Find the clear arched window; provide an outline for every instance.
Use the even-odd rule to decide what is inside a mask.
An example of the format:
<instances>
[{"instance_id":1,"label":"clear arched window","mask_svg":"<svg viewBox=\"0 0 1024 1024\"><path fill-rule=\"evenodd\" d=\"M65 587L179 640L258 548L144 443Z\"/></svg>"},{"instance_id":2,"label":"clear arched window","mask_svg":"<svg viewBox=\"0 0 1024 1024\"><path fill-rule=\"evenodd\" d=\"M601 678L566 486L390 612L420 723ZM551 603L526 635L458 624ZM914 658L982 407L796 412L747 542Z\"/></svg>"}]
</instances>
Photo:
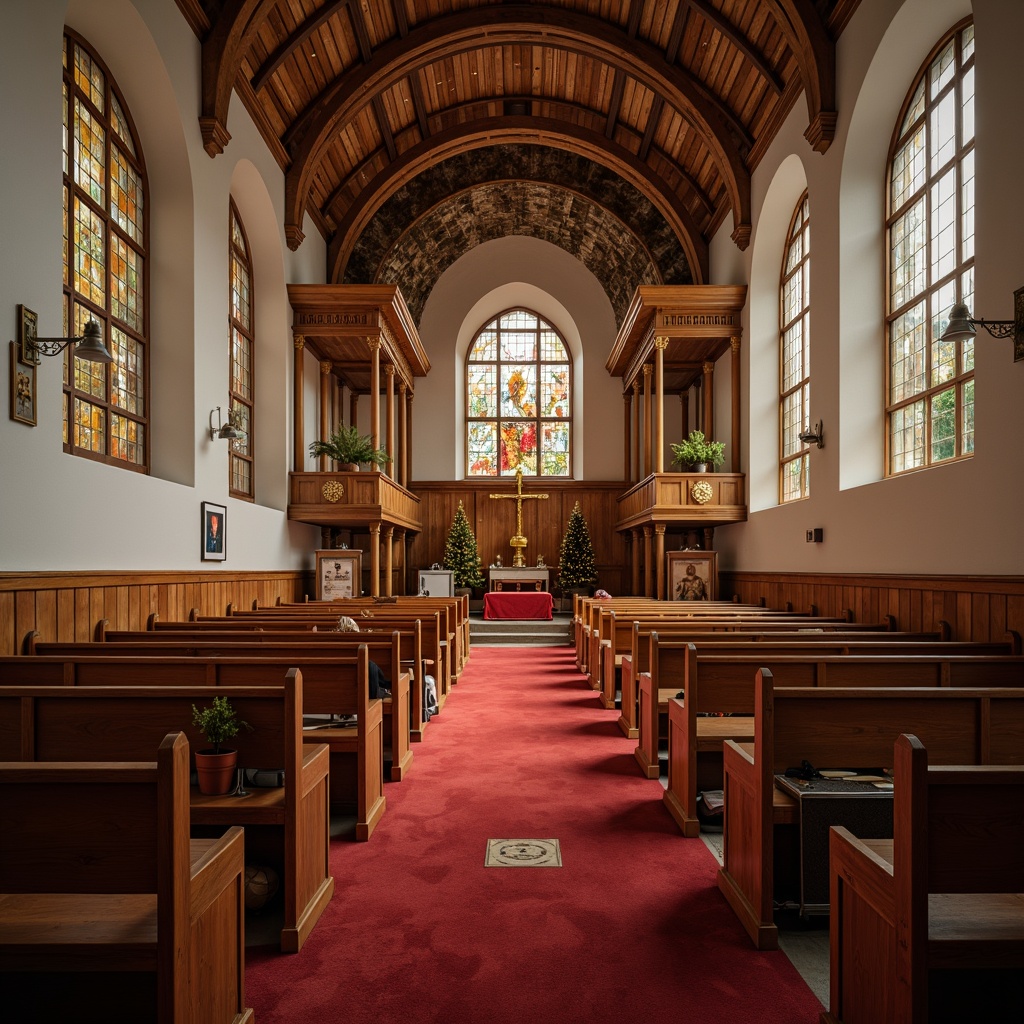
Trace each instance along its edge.
<instances>
[{"instance_id":1,"label":"clear arched window","mask_svg":"<svg viewBox=\"0 0 1024 1024\"><path fill-rule=\"evenodd\" d=\"M146 472L149 460L148 411L148 188L143 154L125 100L99 58L81 38L69 32L65 35L63 61L63 126L64 336L80 336L90 318L99 322L104 341L116 360L109 365L77 359L68 347L64 367L64 448L68 452Z\"/></svg>"},{"instance_id":2,"label":"clear arched window","mask_svg":"<svg viewBox=\"0 0 1024 1024\"><path fill-rule=\"evenodd\" d=\"M229 490L232 496L250 499L254 497L253 451L253 371L254 367L253 288L251 256L244 230L233 200L230 204L229 270L230 290L229 336L230 422L240 430L242 437L229 441Z\"/></svg>"},{"instance_id":3,"label":"clear arched window","mask_svg":"<svg viewBox=\"0 0 1024 1024\"><path fill-rule=\"evenodd\" d=\"M895 475L974 453L974 343L940 341L953 303L964 302L973 308L974 266L974 27L968 23L953 31L938 47L919 75L906 100L892 146L888 172L888 212L889 278L887 320L888 472Z\"/></svg>"},{"instance_id":4,"label":"clear arched window","mask_svg":"<svg viewBox=\"0 0 1024 1024\"><path fill-rule=\"evenodd\" d=\"M787 236L780 291L780 502L787 502L809 496L809 455L807 446L800 440L799 434L809 427L810 372L809 366L810 314L810 284L809 213L806 191L798 203Z\"/></svg>"},{"instance_id":5,"label":"clear arched window","mask_svg":"<svg viewBox=\"0 0 1024 1024\"><path fill-rule=\"evenodd\" d=\"M514 475L520 466L525 476L569 477L571 464L571 417L572 397L571 362L566 344L559 333L535 313L522 308L504 312L481 328L470 347L466 363L467 471L468 476Z\"/></svg>"}]
</instances>

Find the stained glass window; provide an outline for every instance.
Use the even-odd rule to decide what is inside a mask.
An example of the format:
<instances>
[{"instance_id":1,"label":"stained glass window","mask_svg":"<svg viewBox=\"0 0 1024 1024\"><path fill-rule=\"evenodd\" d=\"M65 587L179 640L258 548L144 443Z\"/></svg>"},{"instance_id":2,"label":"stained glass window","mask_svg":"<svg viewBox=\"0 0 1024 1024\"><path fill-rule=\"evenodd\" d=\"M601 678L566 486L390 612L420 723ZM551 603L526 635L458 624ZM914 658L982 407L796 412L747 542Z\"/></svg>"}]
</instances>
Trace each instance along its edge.
<instances>
[{"instance_id":1,"label":"stained glass window","mask_svg":"<svg viewBox=\"0 0 1024 1024\"><path fill-rule=\"evenodd\" d=\"M952 305L960 301L974 308L974 31L970 23L954 31L939 44L908 94L894 139L888 170L888 212L889 284L887 300L887 370L888 474L898 474L974 454L974 342L941 342Z\"/></svg>"},{"instance_id":2,"label":"stained glass window","mask_svg":"<svg viewBox=\"0 0 1024 1024\"><path fill-rule=\"evenodd\" d=\"M67 32L63 45L63 167L64 335L80 336L89 320L97 321L114 362L108 365L76 359L70 346L65 355L63 443L66 451L144 472L148 465L148 412L146 405L149 360L148 351L147 177L140 147L123 97L99 58L82 38Z\"/></svg>"},{"instance_id":3,"label":"stained glass window","mask_svg":"<svg viewBox=\"0 0 1024 1024\"><path fill-rule=\"evenodd\" d=\"M233 496L252 499L254 495L253 450L253 357L254 343L252 301L252 271L250 253L244 230L235 205L230 202L230 313L229 317L230 385L230 419L243 436L229 442L229 489Z\"/></svg>"},{"instance_id":4,"label":"stained glass window","mask_svg":"<svg viewBox=\"0 0 1024 1024\"><path fill-rule=\"evenodd\" d=\"M810 315L810 232L808 199L806 191L798 203L787 236L781 277L780 306L780 501L784 503L809 496L809 450L798 437L809 425L810 372L809 367Z\"/></svg>"},{"instance_id":5,"label":"stained glass window","mask_svg":"<svg viewBox=\"0 0 1024 1024\"><path fill-rule=\"evenodd\" d=\"M514 476L519 467L526 476L569 477L571 464L571 360L562 336L533 312L523 309L506 311L480 329L470 349L466 365L467 476Z\"/></svg>"}]
</instances>

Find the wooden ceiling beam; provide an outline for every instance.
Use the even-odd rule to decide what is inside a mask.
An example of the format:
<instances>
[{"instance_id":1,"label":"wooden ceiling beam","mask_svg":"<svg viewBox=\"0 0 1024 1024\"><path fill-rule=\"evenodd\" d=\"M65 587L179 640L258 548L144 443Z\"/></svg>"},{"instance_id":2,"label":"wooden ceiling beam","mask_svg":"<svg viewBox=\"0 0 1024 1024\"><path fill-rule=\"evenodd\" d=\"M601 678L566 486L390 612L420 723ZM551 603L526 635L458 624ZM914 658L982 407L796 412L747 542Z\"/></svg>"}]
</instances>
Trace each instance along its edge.
<instances>
[{"instance_id":1,"label":"wooden ceiling beam","mask_svg":"<svg viewBox=\"0 0 1024 1024\"><path fill-rule=\"evenodd\" d=\"M333 0L308 18L272 52L253 76L251 83L253 91L258 93L277 70L312 34L341 10L350 4L352 0Z\"/></svg>"},{"instance_id":2,"label":"wooden ceiling beam","mask_svg":"<svg viewBox=\"0 0 1024 1024\"><path fill-rule=\"evenodd\" d=\"M808 127L803 134L816 152L825 153L834 139L837 119L836 100L836 66L835 43L812 0L763 0L776 19L799 66L808 109Z\"/></svg>"},{"instance_id":3,"label":"wooden ceiling beam","mask_svg":"<svg viewBox=\"0 0 1024 1024\"><path fill-rule=\"evenodd\" d=\"M350 20L359 48L362 61L367 64L372 59L372 47L363 13L362 6L358 3L349 3L348 10Z\"/></svg>"},{"instance_id":4,"label":"wooden ceiling beam","mask_svg":"<svg viewBox=\"0 0 1024 1024\"><path fill-rule=\"evenodd\" d=\"M481 47L519 44L549 46L582 53L630 74L681 112L704 140L727 188L735 226L732 238L742 250L749 242L751 214L750 175L737 142L727 126L732 123L721 104L711 98L691 73L666 62L662 53L648 43L632 40L620 29L594 17L560 9L511 4L465 10L433 20L412 30L405 39L393 40L378 49L369 64L353 69L326 89L297 124L303 125L288 146L293 162L285 177L285 231L289 246L296 249L303 237L301 226L315 170L340 125L352 119L374 93L391 87L402 77L437 60Z\"/></svg>"},{"instance_id":5,"label":"wooden ceiling beam","mask_svg":"<svg viewBox=\"0 0 1024 1024\"><path fill-rule=\"evenodd\" d=\"M643 161L647 160L659 119L661 115L664 103L662 96L655 96L651 106L645 131L641 143L638 156Z\"/></svg>"},{"instance_id":6,"label":"wooden ceiling beam","mask_svg":"<svg viewBox=\"0 0 1024 1024\"><path fill-rule=\"evenodd\" d=\"M397 150L394 138L380 94L375 94L372 98L372 107L385 150L390 161L394 161L397 156Z\"/></svg>"},{"instance_id":7,"label":"wooden ceiling beam","mask_svg":"<svg viewBox=\"0 0 1024 1024\"><path fill-rule=\"evenodd\" d=\"M750 44L742 32L707 0L681 0L684 4L695 12L724 36L751 63L775 94L780 96L784 90L784 83L767 63L760 51ZM674 53L668 59L675 60Z\"/></svg>"},{"instance_id":8,"label":"wooden ceiling beam","mask_svg":"<svg viewBox=\"0 0 1024 1024\"><path fill-rule=\"evenodd\" d=\"M276 4L276 0L226 0L209 32L202 41L201 64L201 111L199 119L204 148L212 158L223 151L231 137L226 125L231 95L240 72L243 59L259 26Z\"/></svg>"},{"instance_id":9,"label":"wooden ceiling beam","mask_svg":"<svg viewBox=\"0 0 1024 1024\"><path fill-rule=\"evenodd\" d=\"M614 75L605 130L605 135L609 140L613 139L620 111L626 80L626 73L621 69L616 69Z\"/></svg>"},{"instance_id":10,"label":"wooden ceiling beam","mask_svg":"<svg viewBox=\"0 0 1024 1024\"><path fill-rule=\"evenodd\" d=\"M408 77L409 86L415 113L421 136L424 140L430 136L430 130L426 106L421 83L419 71L412 71Z\"/></svg>"},{"instance_id":11,"label":"wooden ceiling beam","mask_svg":"<svg viewBox=\"0 0 1024 1024\"><path fill-rule=\"evenodd\" d=\"M695 283L705 283L709 272L708 243L676 192L626 147L608 141L603 134L561 121L527 116L517 117L501 116L461 124L433 135L429 141L412 147L366 184L349 208L329 243L327 272L329 280L341 281L356 242L383 203L399 188L428 168L451 156L498 143L522 139L535 143L552 144L585 157L611 170L636 187L658 209L676 235L686 255Z\"/></svg>"}]
</instances>

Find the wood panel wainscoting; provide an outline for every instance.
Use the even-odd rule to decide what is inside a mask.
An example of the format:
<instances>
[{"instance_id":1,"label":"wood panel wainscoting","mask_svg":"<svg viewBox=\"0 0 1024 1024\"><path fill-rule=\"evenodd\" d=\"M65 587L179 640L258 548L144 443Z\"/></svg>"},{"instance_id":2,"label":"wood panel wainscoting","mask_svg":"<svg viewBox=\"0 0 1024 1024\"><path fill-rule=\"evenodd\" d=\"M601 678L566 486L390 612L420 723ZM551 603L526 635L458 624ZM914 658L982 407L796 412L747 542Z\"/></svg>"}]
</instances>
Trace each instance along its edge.
<instances>
[{"instance_id":1,"label":"wood panel wainscoting","mask_svg":"<svg viewBox=\"0 0 1024 1024\"><path fill-rule=\"evenodd\" d=\"M249 608L255 599L262 607L280 601L299 601L316 590L312 569L257 572L186 572L170 571L110 572L88 571L74 572L0 573L0 655L20 654L22 639L34 629L47 641L92 641L97 623L106 618L112 629L145 630L148 616L157 612L162 620L185 620L193 607L208 615L225 615L228 605Z\"/></svg>"},{"instance_id":2,"label":"wood panel wainscoting","mask_svg":"<svg viewBox=\"0 0 1024 1024\"><path fill-rule=\"evenodd\" d=\"M1010 629L1024 634L1024 576L959 576L750 572L719 569L720 596L756 604L763 600L768 607L782 609L790 603L795 610L808 611L813 605L818 615L836 616L851 608L855 622L877 622L887 615L894 615L899 631L934 631L943 620L951 624L953 640L982 642L1003 640Z\"/></svg>"},{"instance_id":3,"label":"wood panel wainscoting","mask_svg":"<svg viewBox=\"0 0 1024 1024\"><path fill-rule=\"evenodd\" d=\"M630 583L630 556L624 538L613 529L618 516L618 497L629 485L621 481L586 482L524 477L523 494L548 494L547 500L527 500L522 503L523 534L529 542L523 554L527 565L534 566L541 555L551 571L551 588L556 589L559 548L575 502L579 501L593 545L600 586L615 594L627 594ZM410 540L407 564L411 579L406 581L407 593L416 593L416 570L443 560L447 536L461 500L473 531L484 570L500 555L504 566L511 566L514 553L508 541L516 532L516 502L490 499L490 493L515 495L515 477L488 478L459 481L417 481L410 485L420 500L422 531Z\"/></svg>"}]
</instances>

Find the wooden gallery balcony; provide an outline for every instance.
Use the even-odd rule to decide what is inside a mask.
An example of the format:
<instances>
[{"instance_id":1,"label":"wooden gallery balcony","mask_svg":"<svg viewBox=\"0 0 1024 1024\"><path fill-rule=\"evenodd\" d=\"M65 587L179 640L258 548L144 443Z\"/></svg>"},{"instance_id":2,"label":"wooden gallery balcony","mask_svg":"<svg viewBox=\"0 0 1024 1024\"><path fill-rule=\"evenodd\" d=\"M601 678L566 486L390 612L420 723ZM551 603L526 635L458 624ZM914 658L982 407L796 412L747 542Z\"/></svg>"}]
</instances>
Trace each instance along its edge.
<instances>
[{"instance_id":1,"label":"wooden gallery balcony","mask_svg":"<svg viewBox=\"0 0 1024 1024\"><path fill-rule=\"evenodd\" d=\"M422 528L419 499L394 480L377 471L335 472L291 472L288 512L289 519L333 529L352 529L365 533L375 523L385 530L390 527L409 532L419 532Z\"/></svg>"}]
</instances>

